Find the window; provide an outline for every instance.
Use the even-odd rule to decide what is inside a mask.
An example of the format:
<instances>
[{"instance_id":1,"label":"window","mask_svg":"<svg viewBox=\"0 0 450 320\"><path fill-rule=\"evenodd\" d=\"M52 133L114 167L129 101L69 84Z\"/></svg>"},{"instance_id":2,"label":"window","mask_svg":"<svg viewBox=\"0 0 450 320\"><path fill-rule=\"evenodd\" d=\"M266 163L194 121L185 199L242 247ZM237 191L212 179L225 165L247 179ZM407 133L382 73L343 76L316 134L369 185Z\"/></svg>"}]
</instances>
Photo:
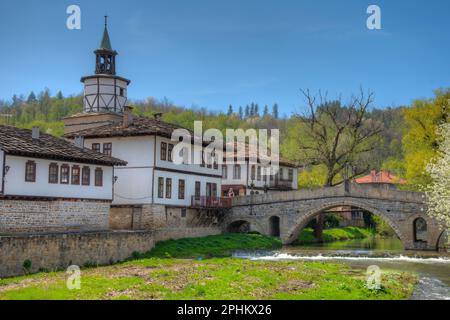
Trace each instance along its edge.
<instances>
[{"instance_id":1,"label":"window","mask_svg":"<svg viewBox=\"0 0 450 320\"><path fill-rule=\"evenodd\" d=\"M25 175L25 181L28 182L35 182L36 180L36 163L33 161L28 161L26 162Z\"/></svg>"},{"instance_id":2,"label":"window","mask_svg":"<svg viewBox=\"0 0 450 320\"><path fill-rule=\"evenodd\" d=\"M257 180L260 181L261 181L261 168L259 165L257 168Z\"/></svg>"},{"instance_id":3,"label":"window","mask_svg":"<svg viewBox=\"0 0 450 320\"><path fill-rule=\"evenodd\" d=\"M288 179L291 183L293 180L293 169L289 169L288 172Z\"/></svg>"},{"instance_id":4,"label":"window","mask_svg":"<svg viewBox=\"0 0 450 320\"><path fill-rule=\"evenodd\" d=\"M168 161L172 162L173 160L173 150L174 146L173 144L169 144L168 147L168 153L167 155Z\"/></svg>"},{"instance_id":5,"label":"window","mask_svg":"<svg viewBox=\"0 0 450 320\"><path fill-rule=\"evenodd\" d=\"M49 183L53 184L57 184L58 182L58 174L59 168L57 164L55 163L51 163L49 166Z\"/></svg>"},{"instance_id":6,"label":"window","mask_svg":"<svg viewBox=\"0 0 450 320\"><path fill-rule=\"evenodd\" d=\"M164 179L163 177L159 177L158 180L158 198L163 198L164 196Z\"/></svg>"},{"instance_id":7,"label":"window","mask_svg":"<svg viewBox=\"0 0 450 320\"><path fill-rule=\"evenodd\" d=\"M90 184L90 168L86 166L82 168L82 185L89 186Z\"/></svg>"},{"instance_id":8,"label":"window","mask_svg":"<svg viewBox=\"0 0 450 320\"><path fill-rule=\"evenodd\" d=\"M166 178L166 197L167 199L171 199L172 191L172 179L170 178Z\"/></svg>"},{"instance_id":9,"label":"window","mask_svg":"<svg viewBox=\"0 0 450 320\"><path fill-rule=\"evenodd\" d=\"M223 179L227 179L227 177L228 169L226 165L223 165L222 168L222 177Z\"/></svg>"},{"instance_id":10,"label":"window","mask_svg":"<svg viewBox=\"0 0 450 320\"><path fill-rule=\"evenodd\" d=\"M103 170L100 168L96 168L95 171L95 186L101 187L102 185L103 187Z\"/></svg>"},{"instance_id":11,"label":"window","mask_svg":"<svg viewBox=\"0 0 450 320\"><path fill-rule=\"evenodd\" d=\"M103 146L103 154L110 156L112 155L112 143L104 143Z\"/></svg>"},{"instance_id":12,"label":"window","mask_svg":"<svg viewBox=\"0 0 450 320\"><path fill-rule=\"evenodd\" d=\"M161 142L160 159L165 161L167 159L166 155L167 151L167 143L163 142Z\"/></svg>"},{"instance_id":13,"label":"window","mask_svg":"<svg viewBox=\"0 0 450 320\"><path fill-rule=\"evenodd\" d=\"M178 199L185 199L185 180L181 180L180 178L178 185Z\"/></svg>"},{"instance_id":14,"label":"window","mask_svg":"<svg viewBox=\"0 0 450 320\"><path fill-rule=\"evenodd\" d=\"M186 208L182 208L181 211L181 216L182 218L186 217L187 209Z\"/></svg>"},{"instance_id":15,"label":"window","mask_svg":"<svg viewBox=\"0 0 450 320\"><path fill-rule=\"evenodd\" d=\"M92 150L96 152L99 152L100 154L100 148L101 150L100 143L93 143L92 146Z\"/></svg>"},{"instance_id":16,"label":"window","mask_svg":"<svg viewBox=\"0 0 450 320\"><path fill-rule=\"evenodd\" d=\"M74 185L79 185L80 183L80 170L79 166L72 166L71 184Z\"/></svg>"},{"instance_id":17,"label":"window","mask_svg":"<svg viewBox=\"0 0 450 320\"><path fill-rule=\"evenodd\" d=\"M70 173L69 172L70 168L69 165L65 164L62 164L60 170L60 183L63 184L69 184L69 177Z\"/></svg>"},{"instance_id":18,"label":"window","mask_svg":"<svg viewBox=\"0 0 450 320\"><path fill-rule=\"evenodd\" d=\"M279 168L279 178L282 182L284 179L283 168Z\"/></svg>"},{"instance_id":19,"label":"window","mask_svg":"<svg viewBox=\"0 0 450 320\"><path fill-rule=\"evenodd\" d=\"M123 98L124 94L124 88L120 88L119 92L120 90L120 96L122 96Z\"/></svg>"},{"instance_id":20,"label":"window","mask_svg":"<svg viewBox=\"0 0 450 320\"><path fill-rule=\"evenodd\" d=\"M233 179L237 180L241 179L241 166L239 164L235 164L233 170Z\"/></svg>"},{"instance_id":21,"label":"window","mask_svg":"<svg viewBox=\"0 0 450 320\"><path fill-rule=\"evenodd\" d=\"M195 199L198 200L200 199L201 193L201 183L200 181L196 181L195 184Z\"/></svg>"},{"instance_id":22,"label":"window","mask_svg":"<svg viewBox=\"0 0 450 320\"><path fill-rule=\"evenodd\" d=\"M251 180L255 180L255 172L256 174L255 169L255 165L252 165L251 168Z\"/></svg>"},{"instance_id":23,"label":"window","mask_svg":"<svg viewBox=\"0 0 450 320\"><path fill-rule=\"evenodd\" d=\"M209 197L216 197L217 195L217 184L213 183L207 183L206 186L206 196Z\"/></svg>"}]
</instances>

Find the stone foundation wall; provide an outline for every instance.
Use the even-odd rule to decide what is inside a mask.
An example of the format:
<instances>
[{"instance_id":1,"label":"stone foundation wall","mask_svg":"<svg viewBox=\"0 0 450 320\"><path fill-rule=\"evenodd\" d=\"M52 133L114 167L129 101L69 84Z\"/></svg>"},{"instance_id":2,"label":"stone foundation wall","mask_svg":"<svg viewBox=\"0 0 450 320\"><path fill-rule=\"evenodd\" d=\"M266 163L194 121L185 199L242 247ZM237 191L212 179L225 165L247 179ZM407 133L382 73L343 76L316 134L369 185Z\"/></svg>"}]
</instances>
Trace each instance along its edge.
<instances>
[{"instance_id":1,"label":"stone foundation wall","mask_svg":"<svg viewBox=\"0 0 450 320\"><path fill-rule=\"evenodd\" d=\"M0 277L7 277L25 274L24 263L27 260L31 261L31 268L27 271L32 272L36 272L40 270L50 270L64 269L71 265L77 265L81 267L86 264L108 264L126 259L130 257L134 251L141 252L145 252L152 249L154 245L153 236L151 232L139 231L114 231L112 232L90 232L55 234L23 235L24 236L4 236L0 237Z\"/></svg>"},{"instance_id":2,"label":"stone foundation wall","mask_svg":"<svg viewBox=\"0 0 450 320\"><path fill-rule=\"evenodd\" d=\"M24 200L16 200L2 199L0 202L0 234L51 232L81 231L94 230L109 230L109 215L110 203L106 201L74 200L53 200L46 201Z\"/></svg>"},{"instance_id":3,"label":"stone foundation wall","mask_svg":"<svg viewBox=\"0 0 450 320\"><path fill-rule=\"evenodd\" d=\"M154 236L155 242L167 240L172 239L177 240L175 239L187 238L202 237L212 235L217 235L222 233L221 228L213 227L199 227L197 228L166 228L157 230L154 232Z\"/></svg>"},{"instance_id":4,"label":"stone foundation wall","mask_svg":"<svg viewBox=\"0 0 450 320\"><path fill-rule=\"evenodd\" d=\"M192 237L201 237L211 235L220 234L221 230L213 216L208 216L199 210L188 208L172 207L161 205L142 205L140 206L112 206L110 216L110 228L116 230L146 230L153 231L155 237L155 241L159 241Z\"/></svg>"}]
</instances>

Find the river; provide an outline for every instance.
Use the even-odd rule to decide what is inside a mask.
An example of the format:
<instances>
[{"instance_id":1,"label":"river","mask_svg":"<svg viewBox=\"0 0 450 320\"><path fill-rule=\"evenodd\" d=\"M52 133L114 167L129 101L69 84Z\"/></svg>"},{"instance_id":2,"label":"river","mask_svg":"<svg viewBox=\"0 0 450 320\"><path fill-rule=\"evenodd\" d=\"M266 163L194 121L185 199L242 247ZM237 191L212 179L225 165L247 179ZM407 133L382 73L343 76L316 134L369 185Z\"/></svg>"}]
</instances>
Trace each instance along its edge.
<instances>
[{"instance_id":1,"label":"river","mask_svg":"<svg viewBox=\"0 0 450 320\"><path fill-rule=\"evenodd\" d=\"M318 260L344 263L354 268L366 269L372 265L378 266L381 270L386 269L416 272L420 278L411 299L416 300L450 300L450 255L445 253L413 251L405 251L398 239L390 239L368 238L366 239L341 241L317 245L299 246L288 246L276 251L269 251L248 252L244 251L236 252L233 257L276 261L281 260Z\"/></svg>"}]
</instances>

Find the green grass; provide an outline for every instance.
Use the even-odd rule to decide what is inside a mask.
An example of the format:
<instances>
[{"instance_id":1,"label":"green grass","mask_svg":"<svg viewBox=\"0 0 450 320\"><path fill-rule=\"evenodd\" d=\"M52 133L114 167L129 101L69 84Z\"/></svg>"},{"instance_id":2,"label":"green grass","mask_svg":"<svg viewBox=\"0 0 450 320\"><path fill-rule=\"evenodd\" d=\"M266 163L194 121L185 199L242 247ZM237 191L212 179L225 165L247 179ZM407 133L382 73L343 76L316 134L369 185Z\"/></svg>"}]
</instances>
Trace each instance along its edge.
<instances>
[{"instance_id":1,"label":"green grass","mask_svg":"<svg viewBox=\"0 0 450 320\"><path fill-rule=\"evenodd\" d=\"M159 241L151 251L143 254L135 254L134 258L149 258L153 257L164 258L200 258L223 257L231 256L232 252L238 250L276 249L282 246L281 240L271 237L258 234L223 234L203 237L199 238L188 238L176 240Z\"/></svg>"},{"instance_id":2,"label":"green grass","mask_svg":"<svg viewBox=\"0 0 450 320\"><path fill-rule=\"evenodd\" d=\"M365 270L353 269L342 264L321 262L283 261L256 261L228 258L217 258L199 261L184 259L170 259L148 258L150 259L134 260L112 266L82 269L80 290L67 290L66 285L67 275L63 272L40 274L3 280L0 280L0 299L113 299L169 299L173 300L184 299L219 299L232 300L249 299L253 300L266 299L396 299L409 299L417 279L413 274L382 270L382 286L380 290L371 290L366 287L366 277Z\"/></svg>"},{"instance_id":3,"label":"green grass","mask_svg":"<svg viewBox=\"0 0 450 320\"><path fill-rule=\"evenodd\" d=\"M361 239L373 236L374 234L372 230L368 229L361 228L355 227L346 227L342 228L338 228L328 229L323 230L323 242L330 242L346 240L357 239ZM304 228L300 234L297 242L300 244L310 244L318 242L314 235L313 229L309 228Z\"/></svg>"}]
</instances>

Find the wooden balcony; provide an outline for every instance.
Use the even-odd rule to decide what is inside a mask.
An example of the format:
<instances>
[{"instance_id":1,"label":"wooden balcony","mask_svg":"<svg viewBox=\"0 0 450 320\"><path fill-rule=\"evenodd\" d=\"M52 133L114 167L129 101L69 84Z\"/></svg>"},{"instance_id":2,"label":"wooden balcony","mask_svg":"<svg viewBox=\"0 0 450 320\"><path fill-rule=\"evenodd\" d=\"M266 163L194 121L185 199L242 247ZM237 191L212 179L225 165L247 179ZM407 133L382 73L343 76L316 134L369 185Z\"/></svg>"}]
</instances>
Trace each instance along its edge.
<instances>
[{"instance_id":1,"label":"wooden balcony","mask_svg":"<svg viewBox=\"0 0 450 320\"><path fill-rule=\"evenodd\" d=\"M275 180L269 182L269 188L275 188L284 189L288 189L286 190L292 189L292 186L293 182L288 180Z\"/></svg>"},{"instance_id":2,"label":"wooden balcony","mask_svg":"<svg viewBox=\"0 0 450 320\"><path fill-rule=\"evenodd\" d=\"M231 208L232 204L232 198L226 197L209 197L205 196L197 197L193 196L192 198L191 207L196 208L212 209Z\"/></svg>"}]
</instances>

